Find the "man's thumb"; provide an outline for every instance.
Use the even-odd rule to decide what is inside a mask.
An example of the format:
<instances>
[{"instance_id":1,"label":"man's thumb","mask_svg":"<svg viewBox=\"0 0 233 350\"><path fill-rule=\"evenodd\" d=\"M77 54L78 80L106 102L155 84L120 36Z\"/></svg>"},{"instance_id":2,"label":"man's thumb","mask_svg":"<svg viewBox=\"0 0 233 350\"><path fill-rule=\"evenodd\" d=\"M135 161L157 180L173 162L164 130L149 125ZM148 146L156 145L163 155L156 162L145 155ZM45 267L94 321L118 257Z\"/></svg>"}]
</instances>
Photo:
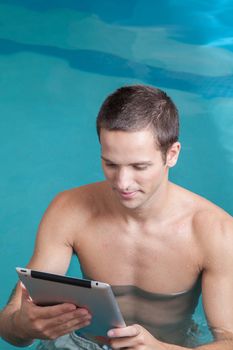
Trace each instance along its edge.
<instances>
[{"instance_id":1,"label":"man's thumb","mask_svg":"<svg viewBox=\"0 0 233 350\"><path fill-rule=\"evenodd\" d=\"M27 290L22 282L21 283L22 297L21 296L22 301L24 300L31 301L31 298Z\"/></svg>"}]
</instances>

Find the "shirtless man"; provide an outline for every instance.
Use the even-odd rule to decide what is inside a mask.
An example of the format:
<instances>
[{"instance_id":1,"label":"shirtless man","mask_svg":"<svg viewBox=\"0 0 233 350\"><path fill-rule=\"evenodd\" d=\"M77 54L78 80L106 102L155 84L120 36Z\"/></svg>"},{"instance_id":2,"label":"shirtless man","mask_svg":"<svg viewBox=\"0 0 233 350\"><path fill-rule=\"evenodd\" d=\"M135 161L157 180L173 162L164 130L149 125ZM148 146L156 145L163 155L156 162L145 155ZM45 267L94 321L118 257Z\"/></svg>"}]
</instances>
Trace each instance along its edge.
<instances>
[{"instance_id":1,"label":"shirtless man","mask_svg":"<svg viewBox=\"0 0 233 350\"><path fill-rule=\"evenodd\" d=\"M131 349L180 350L195 347L195 343L189 342L192 332L191 318L201 290L206 315L215 339L211 344L197 345L197 349L208 350L233 350L233 228L232 219L227 213L208 201L168 181L169 169L176 164L180 150L178 139L178 130L179 126L177 109L169 97L163 91L150 87L140 85L121 88L107 98L102 106L97 119L97 128L101 145L101 158L106 181L85 186L67 191L58 195L47 209L39 228L34 253L27 267L60 274L66 273L73 251L78 256L84 276L112 284L128 327L109 331L109 346L114 349L127 348ZM44 339L40 345L40 349L100 349L101 344L91 343L82 336L82 328L91 322L91 316L88 311L69 304L41 307L34 305L22 285L18 284L16 291L0 316L0 333L3 338L18 346L25 346L32 343L33 339ZM78 330L78 335L71 337Z\"/></svg>"}]
</instances>

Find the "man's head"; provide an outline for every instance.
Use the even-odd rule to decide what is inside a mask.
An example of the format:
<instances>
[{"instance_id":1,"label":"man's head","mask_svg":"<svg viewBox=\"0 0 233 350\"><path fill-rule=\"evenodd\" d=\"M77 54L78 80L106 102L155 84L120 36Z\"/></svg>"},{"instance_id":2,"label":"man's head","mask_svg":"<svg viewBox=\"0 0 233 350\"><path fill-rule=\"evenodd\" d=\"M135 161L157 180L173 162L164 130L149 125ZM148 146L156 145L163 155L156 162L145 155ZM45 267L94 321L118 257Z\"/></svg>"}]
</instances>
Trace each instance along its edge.
<instances>
[{"instance_id":1,"label":"man's head","mask_svg":"<svg viewBox=\"0 0 233 350\"><path fill-rule=\"evenodd\" d=\"M101 152L102 164L105 176L107 180L119 201L125 208L132 209L137 209L148 208L156 203L160 203L167 189L168 179L168 169L176 164L179 155L180 147L178 140L178 129L179 125L177 109L169 97L163 91L150 87L137 85L121 88L107 98L101 108L97 120L97 129L101 145Z\"/></svg>"},{"instance_id":2,"label":"man's head","mask_svg":"<svg viewBox=\"0 0 233 350\"><path fill-rule=\"evenodd\" d=\"M151 129L155 139L156 145L162 154L163 160L165 163L168 150L174 143L178 141L179 129L179 123L178 112L176 107L172 100L168 97L166 93L159 89L148 86L140 85L130 86L122 87L106 98L99 112L97 119L97 132L100 139L100 134L102 128L110 131L122 131L131 132L140 131L146 129Z\"/></svg>"}]
</instances>

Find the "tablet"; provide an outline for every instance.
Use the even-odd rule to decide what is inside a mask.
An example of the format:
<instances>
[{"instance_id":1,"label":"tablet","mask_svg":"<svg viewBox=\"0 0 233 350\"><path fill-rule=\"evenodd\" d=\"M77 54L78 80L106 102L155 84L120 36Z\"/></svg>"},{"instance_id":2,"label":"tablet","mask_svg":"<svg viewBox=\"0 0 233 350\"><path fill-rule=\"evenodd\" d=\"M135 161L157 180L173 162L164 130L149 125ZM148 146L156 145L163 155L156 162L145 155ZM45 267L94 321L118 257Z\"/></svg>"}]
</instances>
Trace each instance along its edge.
<instances>
[{"instance_id":1,"label":"tablet","mask_svg":"<svg viewBox=\"0 0 233 350\"><path fill-rule=\"evenodd\" d=\"M75 278L38 271L25 268L17 267L16 270L20 279L23 283L28 291L34 303L40 306L49 306L67 302L74 304L80 307L84 307L88 309L92 316L91 324L81 329L84 332L96 336L106 336L109 329L126 326L115 297L109 284L101 282Z\"/></svg>"}]
</instances>

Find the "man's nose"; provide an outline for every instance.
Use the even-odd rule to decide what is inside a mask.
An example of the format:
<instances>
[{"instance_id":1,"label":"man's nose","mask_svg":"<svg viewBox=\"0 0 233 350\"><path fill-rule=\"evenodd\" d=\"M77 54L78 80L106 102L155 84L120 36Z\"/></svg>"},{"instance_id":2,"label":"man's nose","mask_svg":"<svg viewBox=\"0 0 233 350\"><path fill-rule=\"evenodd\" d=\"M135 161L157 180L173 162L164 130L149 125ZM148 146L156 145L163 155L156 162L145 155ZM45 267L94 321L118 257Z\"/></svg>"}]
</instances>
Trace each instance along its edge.
<instances>
[{"instance_id":1,"label":"man's nose","mask_svg":"<svg viewBox=\"0 0 233 350\"><path fill-rule=\"evenodd\" d=\"M132 176L131 175L130 170L124 167L120 168L119 168L116 175L116 184L118 189L122 191L128 190L126 189L129 188L132 180Z\"/></svg>"}]
</instances>

